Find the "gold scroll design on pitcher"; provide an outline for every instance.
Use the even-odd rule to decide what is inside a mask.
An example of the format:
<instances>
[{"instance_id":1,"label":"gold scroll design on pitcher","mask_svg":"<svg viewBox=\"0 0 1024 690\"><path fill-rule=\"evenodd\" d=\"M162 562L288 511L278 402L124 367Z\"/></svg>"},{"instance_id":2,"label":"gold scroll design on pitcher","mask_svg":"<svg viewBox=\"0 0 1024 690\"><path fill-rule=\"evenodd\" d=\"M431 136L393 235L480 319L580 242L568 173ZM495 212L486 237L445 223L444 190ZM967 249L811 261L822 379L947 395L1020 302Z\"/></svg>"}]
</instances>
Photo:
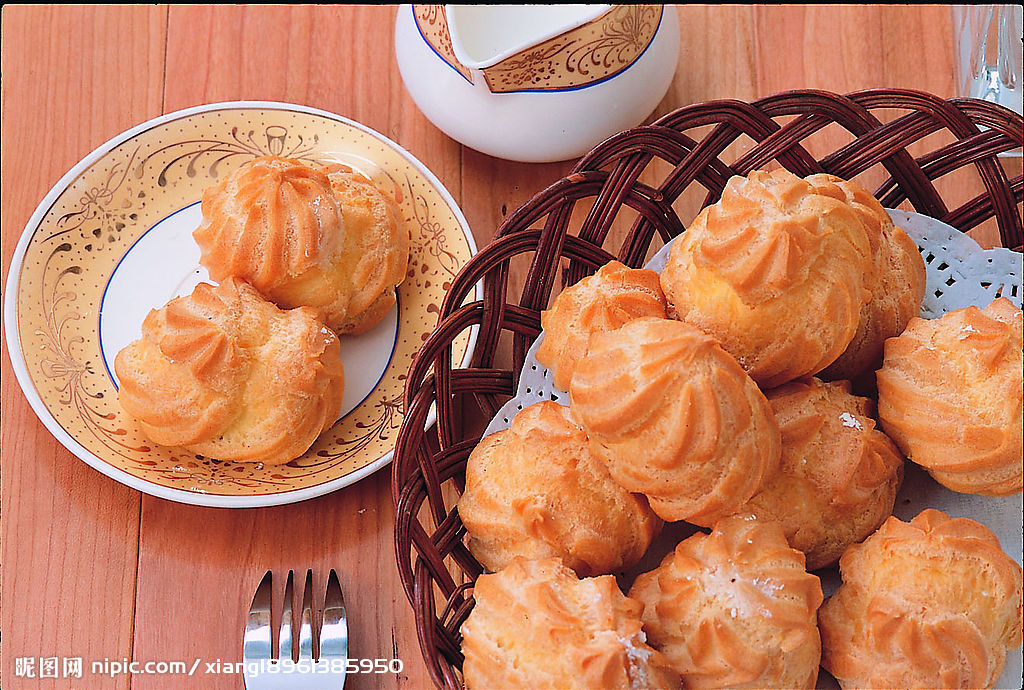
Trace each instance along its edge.
<instances>
[{"instance_id":1,"label":"gold scroll design on pitcher","mask_svg":"<svg viewBox=\"0 0 1024 690\"><path fill-rule=\"evenodd\" d=\"M570 90L587 86L611 78L629 68L644 52L651 43L660 23L664 9L662 5L617 5L592 21L516 54L482 71L489 90L494 93Z\"/></svg>"},{"instance_id":2,"label":"gold scroll design on pitcher","mask_svg":"<svg viewBox=\"0 0 1024 690\"><path fill-rule=\"evenodd\" d=\"M416 24L422 37L444 62L470 82L473 83L471 72L456 58L448 28L445 6L437 5L412 5L413 13Z\"/></svg>"}]
</instances>

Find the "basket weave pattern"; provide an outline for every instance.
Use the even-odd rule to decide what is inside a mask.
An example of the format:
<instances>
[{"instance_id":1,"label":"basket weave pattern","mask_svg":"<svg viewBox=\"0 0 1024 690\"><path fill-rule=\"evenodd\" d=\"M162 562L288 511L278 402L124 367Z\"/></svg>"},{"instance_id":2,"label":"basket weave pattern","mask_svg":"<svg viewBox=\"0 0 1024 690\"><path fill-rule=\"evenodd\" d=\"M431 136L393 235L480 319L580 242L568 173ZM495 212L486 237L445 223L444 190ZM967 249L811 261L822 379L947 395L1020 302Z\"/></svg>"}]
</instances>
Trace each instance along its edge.
<instances>
[{"instance_id":1,"label":"basket weave pattern","mask_svg":"<svg viewBox=\"0 0 1024 690\"><path fill-rule=\"evenodd\" d=\"M1020 115L989 103L971 99L943 99L917 91L876 89L841 95L818 91L790 91L754 102L714 101L681 108L652 123L614 135L581 159L570 174L546 188L506 218L491 243L470 260L454 281L441 310L437 328L424 343L409 372L405 397L406 415L397 438L392 471L392 492L396 507L395 542L399 574L415 616L421 651L436 686L461 689L461 625L473 607L472 583L483 570L464 545L465 531L454 505L463 483L466 462L484 427L466 420L491 417L514 392L527 350L540 332L540 315L552 295L615 258L632 267L642 266L649 253L685 230L672 203L694 184L705 192L704 206L716 202L729 177L780 165L800 176L826 172L848 180L881 165L888 177L874 192L885 208L904 204L966 232L995 217L1003 246L1021 251L1024 238L1019 204L1024 196L1023 176L1008 179L996 155L1024 145L1024 124ZM986 192L950 209L932 181L966 166L974 166ZM817 160L801 143L832 124L842 127L853 139ZM452 362L452 342L472 329L477 334L472 366L462 369ZM510 260L525 256L530 264L522 294L509 294ZM614 252L608 249L610 228L619 216L632 219L626 238ZM654 158L668 171L655 185L639 180ZM729 164L722 159L741 137L755 142ZM924 137L941 132L946 142L921 155ZM579 228L569 226L577 204L590 206ZM511 354L499 362L499 338L512 334ZM478 282L483 281L483 299L469 301ZM430 410L436 410L436 423L425 429ZM883 122L880 113L895 115Z\"/></svg>"}]
</instances>

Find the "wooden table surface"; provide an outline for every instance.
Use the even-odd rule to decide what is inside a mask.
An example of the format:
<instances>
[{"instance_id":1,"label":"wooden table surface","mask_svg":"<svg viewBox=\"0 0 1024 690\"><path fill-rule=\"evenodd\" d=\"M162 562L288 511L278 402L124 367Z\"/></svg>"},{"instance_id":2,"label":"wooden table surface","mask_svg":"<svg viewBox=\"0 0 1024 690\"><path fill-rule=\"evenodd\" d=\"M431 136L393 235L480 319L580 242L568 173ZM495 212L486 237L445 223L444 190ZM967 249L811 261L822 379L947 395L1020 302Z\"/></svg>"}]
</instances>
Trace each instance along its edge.
<instances>
[{"instance_id":1,"label":"wooden table surface","mask_svg":"<svg viewBox=\"0 0 1024 690\"><path fill-rule=\"evenodd\" d=\"M241 688L239 675L207 673L206 663L239 661L243 623L253 591L265 570L338 569L348 602L353 658L401 658L405 668L399 675L350 677L347 687L429 687L411 616L394 567L392 509L387 469L334 494L290 506L237 510L194 507L147 496L107 478L68 453L36 418L13 376L5 340L2 373L2 684L4 688ZM435 129L407 96L393 56L394 6L4 5L2 19L2 195L3 275L7 275L15 245L36 205L63 174L100 144L141 122L189 106L227 100L276 100L314 106L360 121L405 146L440 178L461 206L480 246L489 241L502 216L568 171L570 163L535 165L503 162L464 148ZM727 97L747 100L794 88L820 88L840 93L870 87L906 87L951 97L953 84L950 12L947 6L725 6L680 6L682 48L674 84L651 118L688 103ZM195 677L91 672L91 662L163 661L203 661ZM84 679L26 679L16 666L19 658L44 658L82 658Z\"/></svg>"}]
</instances>

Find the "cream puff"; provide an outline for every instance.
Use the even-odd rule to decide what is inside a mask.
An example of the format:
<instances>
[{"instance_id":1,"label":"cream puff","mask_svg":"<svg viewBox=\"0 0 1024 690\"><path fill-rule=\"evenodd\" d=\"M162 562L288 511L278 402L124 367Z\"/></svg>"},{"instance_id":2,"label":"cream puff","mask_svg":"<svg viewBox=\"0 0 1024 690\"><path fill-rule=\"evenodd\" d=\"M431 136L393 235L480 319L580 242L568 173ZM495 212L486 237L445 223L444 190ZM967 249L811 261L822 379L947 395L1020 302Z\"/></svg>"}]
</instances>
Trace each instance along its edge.
<instances>
[{"instance_id":1,"label":"cream puff","mask_svg":"<svg viewBox=\"0 0 1024 690\"><path fill-rule=\"evenodd\" d=\"M780 523L791 546L805 553L808 570L817 569L835 563L849 545L867 537L891 514L903 475L903 457L890 439L875 426L873 401L851 394L849 381L825 383L812 378L799 380L765 392L781 432L781 465L767 483L739 512Z\"/></svg>"},{"instance_id":2,"label":"cream puff","mask_svg":"<svg viewBox=\"0 0 1024 690\"><path fill-rule=\"evenodd\" d=\"M580 579L557 559L531 560L516 558L499 572L481 575L473 585L474 607L462 625L463 677L467 690L482 690L491 688L629 690L679 689L679 677L668 668L664 657L645 643L640 617L643 605L622 595L612 575Z\"/></svg>"},{"instance_id":3,"label":"cream puff","mask_svg":"<svg viewBox=\"0 0 1024 690\"><path fill-rule=\"evenodd\" d=\"M571 417L568 408L551 401L543 401L522 409L513 419L510 428L485 437L473 451L467 461L465 490L458 502L458 512L467 529L469 550L489 571L499 570L517 556L535 559L557 557L583 577L619 572L638 563L662 525L642 495L632 494L614 482L605 466L590 454L586 435Z\"/></svg>"},{"instance_id":4,"label":"cream puff","mask_svg":"<svg viewBox=\"0 0 1024 690\"><path fill-rule=\"evenodd\" d=\"M765 396L739 364L712 337L686 322L657 318L639 318L613 331L597 333L591 338L587 354L578 365L570 385L570 409L586 433L594 454L607 466L613 478L629 491L646 495L655 513L668 522L682 520L710 527L718 518L733 514L756 493L777 469L781 452L778 426Z\"/></svg>"},{"instance_id":5,"label":"cream puff","mask_svg":"<svg viewBox=\"0 0 1024 690\"><path fill-rule=\"evenodd\" d=\"M320 167L289 158L265 156L246 163L203 192L201 223L192 235L202 251L200 261L215 282L234 276L250 283L268 299L284 309L306 306L318 309L326 324L339 334L360 333L377 324L394 302L394 286L404 278L409 249L409 235L394 202L366 180L338 166Z\"/></svg>"},{"instance_id":6,"label":"cream puff","mask_svg":"<svg viewBox=\"0 0 1024 690\"><path fill-rule=\"evenodd\" d=\"M136 420L147 437L160 445L179 446L216 460L284 464L303 454L338 418L345 382L338 338L308 307L282 311L242 280L229 279L217 286L201 282L191 294L173 299L166 306L150 312L143 323L141 337L119 352L113 362L119 385L118 398L124 411Z\"/></svg>"},{"instance_id":7,"label":"cream puff","mask_svg":"<svg viewBox=\"0 0 1024 690\"><path fill-rule=\"evenodd\" d=\"M953 518L935 509L927 509L907 523L891 516L878 531L861 543L849 547L840 560L842 586L821 606L819 621L823 647L822 665L846 688L991 688L1004 668L1006 650L1021 646L1022 639L1022 568L1002 551L995 535L981 524L968 518Z\"/></svg>"},{"instance_id":8,"label":"cream puff","mask_svg":"<svg viewBox=\"0 0 1024 690\"><path fill-rule=\"evenodd\" d=\"M718 202L705 208L673 245L660 277L671 315L713 335L763 389L820 372L837 360L850 344L858 330L862 309L870 300L875 262L862 216L844 200L822 193L808 181L782 169L771 172L756 171L745 177L734 176L727 183Z\"/></svg>"},{"instance_id":9,"label":"cream puff","mask_svg":"<svg viewBox=\"0 0 1024 690\"><path fill-rule=\"evenodd\" d=\"M819 579L806 571L803 554L789 546L779 524L755 519L727 518L717 523L710 534L698 533L680 542L655 570L637 577L628 595L644 603L643 626L650 644L664 654L687 688L815 688L821 651L816 615L823 598Z\"/></svg>"},{"instance_id":10,"label":"cream puff","mask_svg":"<svg viewBox=\"0 0 1024 690\"><path fill-rule=\"evenodd\" d=\"M879 416L884 429L910 460L926 468L937 481L954 491L999 496L1022 491L1022 412L1024 396L1022 311L1002 296L981 310L974 306L953 311L935 319L913 318L904 333L885 342L884 364L877 374Z\"/></svg>"}]
</instances>

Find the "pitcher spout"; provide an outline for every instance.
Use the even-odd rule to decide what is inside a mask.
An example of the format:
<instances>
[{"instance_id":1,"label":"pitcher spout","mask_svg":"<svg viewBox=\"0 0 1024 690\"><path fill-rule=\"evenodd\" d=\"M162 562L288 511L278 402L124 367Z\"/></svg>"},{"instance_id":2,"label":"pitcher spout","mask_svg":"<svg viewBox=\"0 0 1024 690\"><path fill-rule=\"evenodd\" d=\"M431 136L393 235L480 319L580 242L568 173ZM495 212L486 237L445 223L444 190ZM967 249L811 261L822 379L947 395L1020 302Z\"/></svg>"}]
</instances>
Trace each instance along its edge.
<instances>
[{"instance_id":1,"label":"pitcher spout","mask_svg":"<svg viewBox=\"0 0 1024 690\"><path fill-rule=\"evenodd\" d=\"M457 60L470 70L483 70L597 20L611 9L612 5L590 5L586 4L536 5L445 5L447 24L454 54Z\"/></svg>"},{"instance_id":2,"label":"pitcher spout","mask_svg":"<svg viewBox=\"0 0 1024 690\"><path fill-rule=\"evenodd\" d=\"M548 92L585 88L613 77L630 67L650 46L665 14L664 5L413 5L413 11L420 34L442 60L471 84L483 85L491 93Z\"/></svg>"}]
</instances>

